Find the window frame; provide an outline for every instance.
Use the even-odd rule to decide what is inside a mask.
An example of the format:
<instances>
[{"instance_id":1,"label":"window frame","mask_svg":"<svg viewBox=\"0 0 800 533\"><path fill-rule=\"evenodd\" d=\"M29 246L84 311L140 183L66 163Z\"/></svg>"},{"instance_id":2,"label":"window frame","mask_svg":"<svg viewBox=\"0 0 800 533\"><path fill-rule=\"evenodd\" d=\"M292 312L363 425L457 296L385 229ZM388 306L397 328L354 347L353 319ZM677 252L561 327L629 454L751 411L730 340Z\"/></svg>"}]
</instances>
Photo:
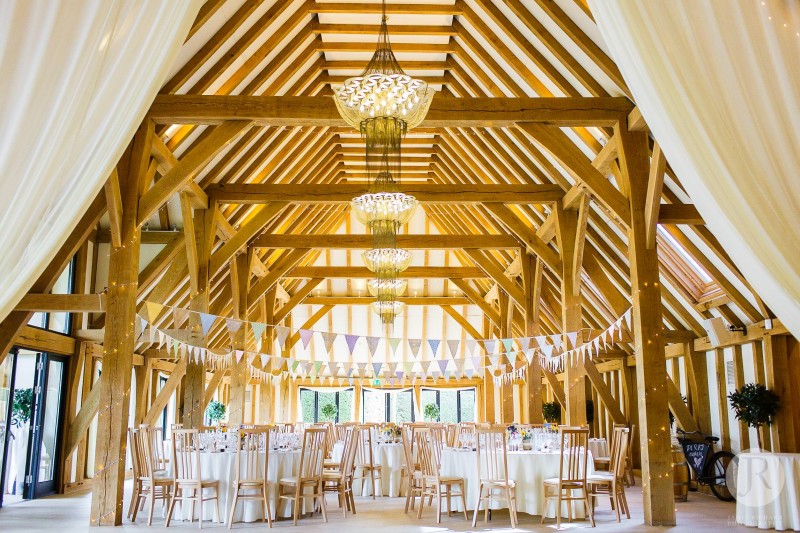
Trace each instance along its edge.
<instances>
[{"instance_id":1,"label":"window frame","mask_svg":"<svg viewBox=\"0 0 800 533\"><path fill-rule=\"evenodd\" d=\"M458 388L456 390L456 423L462 423L462 412L461 408L462 402L461 395L465 392L472 392L476 401L477 399L477 387ZM440 393L442 389L441 388L427 387L422 387L420 390L420 399L422 395L422 392L427 391L435 392L435 401L440 413L440 419L441 417L441 397ZM468 422L475 422L475 416L473 416L473 419ZM475 401L473 401L473 415L474 413L474 405Z\"/></svg>"},{"instance_id":2,"label":"window frame","mask_svg":"<svg viewBox=\"0 0 800 533\"><path fill-rule=\"evenodd\" d=\"M411 423L416 421L415 397L412 388L405 387L397 388L398 387L373 389L362 387L361 391L362 395L360 409L360 413L359 418L363 424L365 420L366 392L376 392L381 391L384 395L384 414L385 412L383 423L387 423L394 422L391 407L391 396L393 391L404 392L409 392L411 395Z\"/></svg>"},{"instance_id":3,"label":"window frame","mask_svg":"<svg viewBox=\"0 0 800 533\"><path fill-rule=\"evenodd\" d=\"M313 423L319 423L319 396L320 392L326 392L307 387L303 386L299 387L300 405L300 417L303 418L302 407L302 396L303 392L314 393L314 418ZM335 404L337 409L337 413L334 422L338 424L340 422L339 418L340 414L340 393L350 391L355 395L355 387L349 387L342 390L337 390L334 392L335 396ZM307 422L304 419L303 422ZM351 411L352 413L352 406Z\"/></svg>"}]
</instances>

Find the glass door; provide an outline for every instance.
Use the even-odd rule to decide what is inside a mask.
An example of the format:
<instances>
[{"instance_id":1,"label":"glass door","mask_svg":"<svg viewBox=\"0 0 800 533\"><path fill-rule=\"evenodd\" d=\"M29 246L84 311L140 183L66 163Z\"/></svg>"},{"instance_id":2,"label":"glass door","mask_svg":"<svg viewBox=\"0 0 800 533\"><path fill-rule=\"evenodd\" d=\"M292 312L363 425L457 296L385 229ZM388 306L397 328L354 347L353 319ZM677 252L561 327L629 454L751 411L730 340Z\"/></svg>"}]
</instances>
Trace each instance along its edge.
<instances>
[{"instance_id":1,"label":"glass door","mask_svg":"<svg viewBox=\"0 0 800 533\"><path fill-rule=\"evenodd\" d=\"M2 507L4 493L6 492L5 487L5 483L7 467L6 467L8 452L8 442L12 427L12 412L11 395L13 375L13 364L14 353L8 354L0 365L0 507Z\"/></svg>"},{"instance_id":2,"label":"glass door","mask_svg":"<svg viewBox=\"0 0 800 533\"><path fill-rule=\"evenodd\" d=\"M67 366L66 358L40 353L37 360L33 402L34 406L30 429L28 470L26 478L27 488L25 495L26 500L56 493L60 461L60 436L62 431L65 394L64 379Z\"/></svg>"}]
</instances>

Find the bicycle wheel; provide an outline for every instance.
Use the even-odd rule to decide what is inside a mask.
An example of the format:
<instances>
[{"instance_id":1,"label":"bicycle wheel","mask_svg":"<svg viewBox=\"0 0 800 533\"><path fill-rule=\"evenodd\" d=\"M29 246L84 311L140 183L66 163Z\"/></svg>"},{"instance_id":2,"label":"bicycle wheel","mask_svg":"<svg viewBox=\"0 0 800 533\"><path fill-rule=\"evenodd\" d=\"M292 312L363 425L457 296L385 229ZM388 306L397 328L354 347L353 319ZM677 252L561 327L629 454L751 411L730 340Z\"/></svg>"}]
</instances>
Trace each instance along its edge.
<instances>
[{"instance_id":1,"label":"bicycle wheel","mask_svg":"<svg viewBox=\"0 0 800 533\"><path fill-rule=\"evenodd\" d=\"M734 501L736 493L735 479L734 475L728 476L728 470L730 469L734 472L737 467L736 456L732 453L727 451L719 451L714 453L707 466L705 477L713 494L719 499L723 501Z\"/></svg>"}]
</instances>

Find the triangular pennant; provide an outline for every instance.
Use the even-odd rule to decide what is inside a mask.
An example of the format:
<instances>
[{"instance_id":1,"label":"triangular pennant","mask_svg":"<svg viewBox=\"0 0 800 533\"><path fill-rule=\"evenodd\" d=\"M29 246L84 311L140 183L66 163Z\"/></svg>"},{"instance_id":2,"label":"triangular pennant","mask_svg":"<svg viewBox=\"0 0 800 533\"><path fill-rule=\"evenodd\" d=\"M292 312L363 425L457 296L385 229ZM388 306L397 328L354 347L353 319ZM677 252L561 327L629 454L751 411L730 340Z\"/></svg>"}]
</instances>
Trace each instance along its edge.
<instances>
[{"instance_id":1,"label":"triangular pennant","mask_svg":"<svg viewBox=\"0 0 800 533\"><path fill-rule=\"evenodd\" d=\"M464 372L469 379L472 379L475 374L475 370L473 369L466 369Z\"/></svg>"},{"instance_id":2,"label":"triangular pennant","mask_svg":"<svg viewBox=\"0 0 800 533\"><path fill-rule=\"evenodd\" d=\"M173 310L173 316L175 327L179 327L183 324L189 319L190 311L187 309L175 307Z\"/></svg>"},{"instance_id":3,"label":"triangular pennant","mask_svg":"<svg viewBox=\"0 0 800 533\"><path fill-rule=\"evenodd\" d=\"M360 337L356 335L345 334L345 338L347 345L349 349L350 355L352 355L354 351L355 346Z\"/></svg>"},{"instance_id":4,"label":"triangular pennant","mask_svg":"<svg viewBox=\"0 0 800 533\"><path fill-rule=\"evenodd\" d=\"M237 362L240 362L244 353L242 350L235 350L235 357Z\"/></svg>"},{"instance_id":5,"label":"triangular pennant","mask_svg":"<svg viewBox=\"0 0 800 533\"><path fill-rule=\"evenodd\" d=\"M382 363L374 363L372 364L373 372L374 377L378 377L380 373L382 365Z\"/></svg>"},{"instance_id":6,"label":"triangular pennant","mask_svg":"<svg viewBox=\"0 0 800 533\"><path fill-rule=\"evenodd\" d=\"M389 344L393 353L396 353L398 347L401 341L401 339L397 338L389 338Z\"/></svg>"},{"instance_id":7,"label":"triangular pennant","mask_svg":"<svg viewBox=\"0 0 800 533\"><path fill-rule=\"evenodd\" d=\"M199 313L201 322L202 332L204 336L206 335L213 325L217 318L217 316L205 313Z\"/></svg>"},{"instance_id":8,"label":"triangular pennant","mask_svg":"<svg viewBox=\"0 0 800 533\"><path fill-rule=\"evenodd\" d=\"M285 327L281 326L277 326L275 329L277 338L282 351L285 349L286 340L290 332L290 328Z\"/></svg>"},{"instance_id":9,"label":"triangular pennant","mask_svg":"<svg viewBox=\"0 0 800 533\"><path fill-rule=\"evenodd\" d=\"M408 343L411 350L412 354L415 359L418 359L418 356L422 341L421 339L408 339Z\"/></svg>"},{"instance_id":10,"label":"triangular pennant","mask_svg":"<svg viewBox=\"0 0 800 533\"><path fill-rule=\"evenodd\" d=\"M231 339L231 343L234 343L236 336L242 325L242 321L231 319L226 319L226 325L230 339Z\"/></svg>"},{"instance_id":11,"label":"triangular pennant","mask_svg":"<svg viewBox=\"0 0 800 533\"><path fill-rule=\"evenodd\" d=\"M262 354L259 356L262 368L265 368L267 365L269 361L269 356L265 354Z\"/></svg>"},{"instance_id":12,"label":"triangular pennant","mask_svg":"<svg viewBox=\"0 0 800 533\"><path fill-rule=\"evenodd\" d=\"M573 349L576 347L578 332L568 332L567 334L567 338L570 346L567 348L571 348Z\"/></svg>"},{"instance_id":13,"label":"triangular pennant","mask_svg":"<svg viewBox=\"0 0 800 533\"><path fill-rule=\"evenodd\" d=\"M496 340L494 339L487 339L483 341L484 349L487 354L490 354L494 352L496 344Z\"/></svg>"},{"instance_id":14,"label":"triangular pennant","mask_svg":"<svg viewBox=\"0 0 800 533\"><path fill-rule=\"evenodd\" d=\"M164 306L158 303L147 301L145 303L145 307L147 311L147 317L149 322L155 322Z\"/></svg>"},{"instance_id":15,"label":"triangular pennant","mask_svg":"<svg viewBox=\"0 0 800 533\"><path fill-rule=\"evenodd\" d=\"M337 337L336 333L325 332L321 332L320 334L323 340L324 345L326 353L330 354L333 343Z\"/></svg>"},{"instance_id":16,"label":"triangular pennant","mask_svg":"<svg viewBox=\"0 0 800 533\"><path fill-rule=\"evenodd\" d=\"M525 352L525 356L528 363L529 364L533 363L532 362L535 351L535 349L527 349Z\"/></svg>"},{"instance_id":17,"label":"triangular pennant","mask_svg":"<svg viewBox=\"0 0 800 533\"><path fill-rule=\"evenodd\" d=\"M322 362L317 362L319 361L315 362L314 363L314 372L316 375L320 375L320 370L322 366Z\"/></svg>"},{"instance_id":18,"label":"triangular pennant","mask_svg":"<svg viewBox=\"0 0 800 533\"><path fill-rule=\"evenodd\" d=\"M299 329L299 333L304 349L308 347L314 332L311 330L303 329Z\"/></svg>"},{"instance_id":19,"label":"triangular pennant","mask_svg":"<svg viewBox=\"0 0 800 533\"><path fill-rule=\"evenodd\" d=\"M465 341L465 345L466 351L469 354L474 354L475 348L478 342L474 339L470 338Z\"/></svg>"},{"instance_id":20,"label":"triangular pennant","mask_svg":"<svg viewBox=\"0 0 800 533\"><path fill-rule=\"evenodd\" d=\"M511 352L513 348L514 341L511 337L506 339L502 339L502 343L506 353Z\"/></svg>"},{"instance_id":21,"label":"triangular pennant","mask_svg":"<svg viewBox=\"0 0 800 533\"><path fill-rule=\"evenodd\" d=\"M452 358L456 358L457 357L457 353L460 345L460 341L458 340L448 340L447 342L448 348Z\"/></svg>"},{"instance_id":22,"label":"triangular pennant","mask_svg":"<svg viewBox=\"0 0 800 533\"><path fill-rule=\"evenodd\" d=\"M370 336L366 338L369 351L371 357L374 357L376 351L381 337L374 337Z\"/></svg>"},{"instance_id":23,"label":"triangular pennant","mask_svg":"<svg viewBox=\"0 0 800 533\"><path fill-rule=\"evenodd\" d=\"M441 373L444 374L447 367L449 361L445 359L441 359L443 360L437 360L438 365Z\"/></svg>"},{"instance_id":24,"label":"triangular pennant","mask_svg":"<svg viewBox=\"0 0 800 533\"><path fill-rule=\"evenodd\" d=\"M258 322L252 322L250 324L253 335L257 342L260 342L262 335L266 328L266 324Z\"/></svg>"},{"instance_id":25,"label":"triangular pennant","mask_svg":"<svg viewBox=\"0 0 800 533\"><path fill-rule=\"evenodd\" d=\"M506 356L511 366L514 367L515 364L518 356L518 352L514 351L515 352L510 352L506 353Z\"/></svg>"},{"instance_id":26,"label":"triangular pennant","mask_svg":"<svg viewBox=\"0 0 800 533\"><path fill-rule=\"evenodd\" d=\"M481 369L482 365L482 357L480 356L475 356L473 357L472 358L472 364L474 369L479 370Z\"/></svg>"},{"instance_id":27,"label":"triangular pennant","mask_svg":"<svg viewBox=\"0 0 800 533\"><path fill-rule=\"evenodd\" d=\"M428 339L428 343L431 349L432 354L435 359L436 355L436 354L441 341L440 339Z\"/></svg>"},{"instance_id":28,"label":"triangular pennant","mask_svg":"<svg viewBox=\"0 0 800 533\"><path fill-rule=\"evenodd\" d=\"M359 372L359 377L361 377L363 378L365 374L365 370L368 363L357 363L358 368Z\"/></svg>"},{"instance_id":29,"label":"triangular pennant","mask_svg":"<svg viewBox=\"0 0 800 533\"><path fill-rule=\"evenodd\" d=\"M556 335L551 337L551 339L555 348L557 352L561 350L562 343L562 339L561 336Z\"/></svg>"},{"instance_id":30,"label":"triangular pennant","mask_svg":"<svg viewBox=\"0 0 800 533\"><path fill-rule=\"evenodd\" d=\"M398 380L402 378L404 375L405 374L401 371L395 371L394 374Z\"/></svg>"},{"instance_id":31,"label":"triangular pennant","mask_svg":"<svg viewBox=\"0 0 800 533\"><path fill-rule=\"evenodd\" d=\"M488 356L491 363L491 365L495 367L498 365L500 356L499 354L492 354Z\"/></svg>"}]
</instances>

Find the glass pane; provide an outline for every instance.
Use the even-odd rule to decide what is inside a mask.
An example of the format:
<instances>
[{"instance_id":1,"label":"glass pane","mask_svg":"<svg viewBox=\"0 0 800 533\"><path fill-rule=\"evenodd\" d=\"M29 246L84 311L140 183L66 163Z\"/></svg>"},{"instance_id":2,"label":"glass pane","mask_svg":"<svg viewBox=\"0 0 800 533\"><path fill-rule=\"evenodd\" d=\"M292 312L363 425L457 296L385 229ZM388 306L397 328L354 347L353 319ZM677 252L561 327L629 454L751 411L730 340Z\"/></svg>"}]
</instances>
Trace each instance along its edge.
<instances>
[{"instance_id":1,"label":"glass pane","mask_svg":"<svg viewBox=\"0 0 800 533\"><path fill-rule=\"evenodd\" d=\"M475 422L475 389L466 390L460 391L461 409L461 415L460 422Z\"/></svg>"},{"instance_id":2,"label":"glass pane","mask_svg":"<svg viewBox=\"0 0 800 533\"><path fill-rule=\"evenodd\" d=\"M301 389L300 393L302 422L315 422L314 402L315 392L305 389Z\"/></svg>"},{"instance_id":3,"label":"glass pane","mask_svg":"<svg viewBox=\"0 0 800 533\"><path fill-rule=\"evenodd\" d=\"M386 416L385 393L381 392L364 391L364 397L363 418L364 422L375 422L377 423L386 421Z\"/></svg>"},{"instance_id":4,"label":"glass pane","mask_svg":"<svg viewBox=\"0 0 800 533\"><path fill-rule=\"evenodd\" d=\"M440 422L453 423L457 422L457 391L455 390L442 389L440 392Z\"/></svg>"},{"instance_id":5,"label":"glass pane","mask_svg":"<svg viewBox=\"0 0 800 533\"><path fill-rule=\"evenodd\" d=\"M48 325L48 329L55 332L67 334L69 333L69 313L63 313L60 312L56 313L50 313L50 317Z\"/></svg>"},{"instance_id":6,"label":"glass pane","mask_svg":"<svg viewBox=\"0 0 800 533\"><path fill-rule=\"evenodd\" d=\"M422 412L424 417L425 407L430 404L437 405L436 391L431 389L422 389L421 394ZM425 417L425 420L429 422L428 417Z\"/></svg>"},{"instance_id":7,"label":"glass pane","mask_svg":"<svg viewBox=\"0 0 800 533\"><path fill-rule=\"evenodd\" d=\"M342 422L353 421L353 400L354 392L352 389L348 389L339 393L339 421Z\"/></svg>"},{"instance_id":8,"label":"glass pane","mask_svg":"<svg viewBox=\"0 0 800 533\"><path fill-rule=\"evenodd\" d=\"M412 420L413 404L413 395L411 391L404 391L391 394L392 407L393 417L392 421L398 423L411 422Z\"/></svg>"},{"instance_id":9,"label":"glass pane","mask_svg":"<svg viewBox=\"0 0 800 533\"><path fill-rule=\"evenodd\" d=\"M324 406L329 405L336 407L336 393L332 392L318 392L318 402L317 421L322 422L335 421L336 417L324 416L323 411Z\"/></svg>"},{"instance_id":10,"label":"glass pane","mask_svg":"<svg viewBox=\"0 0 800 533\"><path fill-rule=\"evenodd\" d=\"M28 325L41 328L45 328L46 324L47 313L38 312L34 313L28 323Z\"/></svg>"},{"instance_id":11,"label":"glass pane","mask_svg":"<svg viewBox=\"0 0 800 533\"><path fill-rule=\"evenodd\" d=\"M8 354L0 366L0 472L5 464L5 442L7 433L8 423L7 417L11 390L11 375L13 358L13 354Z\"/></svg>"},{"instance_id":12,"label":"glass pane","mask_svg":"<svg viewBox=\"0 0 800 533\"><path fill-rule=\"evenodd\" d=\"M57 361L50 361L48 365L47 389L45 399L46 403L42 425L42 438L38 482L52 481L54 476L56 457L57 434L61 397L62 376L64 363Z\"/></svg>"}]
</instances>

